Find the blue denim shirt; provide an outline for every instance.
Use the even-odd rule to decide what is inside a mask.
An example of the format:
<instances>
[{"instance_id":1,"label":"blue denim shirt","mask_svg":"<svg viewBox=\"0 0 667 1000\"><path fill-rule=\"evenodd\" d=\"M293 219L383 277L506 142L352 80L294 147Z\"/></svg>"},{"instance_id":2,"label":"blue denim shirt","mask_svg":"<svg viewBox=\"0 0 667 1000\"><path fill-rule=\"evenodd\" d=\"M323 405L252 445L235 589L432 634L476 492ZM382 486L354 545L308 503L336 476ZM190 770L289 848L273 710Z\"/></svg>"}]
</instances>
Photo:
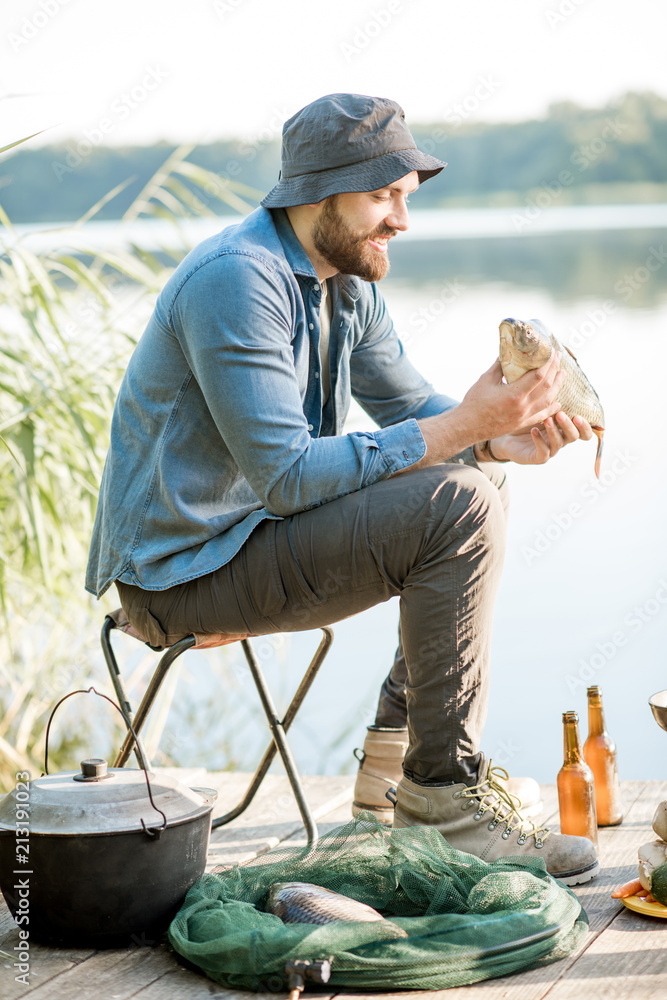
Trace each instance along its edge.
<instances>
[{"instance_id":1,"label":"blue denim shirt","mask_svg":"<svg viewBox=\"0 0 667 1000\"><path fill-rule=\"evenodd\" d=\"M116 402L88 564L86 588L100 597L115 579L149 590L162 590L217 570L236 554L257 524L266 518L283 518L368 486L420 461L426 450L416 419L452 408L456 401L438 394L409 363L376 285L338 274L333 280L330 352L330 397L322 408L319 349L320 284L314 268L295 235L285 211L259 208L243 221L202 242L178 266L159 295L153 315L132 356ZM341 433L352 395L381 429L371 432Z\"/></svg>"}]
</instances>

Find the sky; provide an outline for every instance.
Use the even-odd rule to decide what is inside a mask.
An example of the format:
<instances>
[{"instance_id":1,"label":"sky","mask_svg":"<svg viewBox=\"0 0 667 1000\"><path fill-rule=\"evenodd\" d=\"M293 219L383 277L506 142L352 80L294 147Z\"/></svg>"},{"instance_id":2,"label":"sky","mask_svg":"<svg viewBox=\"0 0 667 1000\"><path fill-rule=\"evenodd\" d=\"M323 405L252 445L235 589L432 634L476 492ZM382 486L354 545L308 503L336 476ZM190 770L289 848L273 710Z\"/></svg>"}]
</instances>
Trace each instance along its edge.
<instances>
[{"instance_id":1,"label":"sky","mask_svg":"<svg viewBox=\"0 0 667 1000\"><path fill-rule=\"evenodd\" d=\"M237 135L257 144L279 136L283 121L309 102L326 93L348 91L390 97L403 105L408 122L512 121L543 116L551 103L569 99L585 106L601 106L628 90L653 90L667 97L664 49L667 14L656 0L370 0L336 0L336 4L299 0L11 0L0 11L0 146L41 129L47 130L32 143L148 144L158 140L208 142Z\"/></svg>"}]
</instances>

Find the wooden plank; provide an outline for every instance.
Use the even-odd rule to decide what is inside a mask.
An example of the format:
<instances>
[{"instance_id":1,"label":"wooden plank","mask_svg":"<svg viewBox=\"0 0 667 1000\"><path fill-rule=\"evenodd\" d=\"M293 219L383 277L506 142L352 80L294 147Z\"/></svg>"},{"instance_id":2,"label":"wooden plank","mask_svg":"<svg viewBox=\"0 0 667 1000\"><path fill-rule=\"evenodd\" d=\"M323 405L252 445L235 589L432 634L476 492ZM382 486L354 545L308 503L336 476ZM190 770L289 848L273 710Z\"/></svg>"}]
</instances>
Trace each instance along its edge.
<instances>
[{"instance_id":1,"label":"wooden plank","mask_svg":"<svg viewBox=\"0 0 667 1000\"><path fill-rule=\"evenodd\" d=\"M599 852L602 871L598 877L585 885L574 888L589 918L591 932L600 933L623 908L621 902L611 898L611 891L631 878L637 872L637 849L643 843L655 839L650 825L657 803L667 797L667 782L653 782L644 783L624 783L624 800L626 804L626 816L620 826L599 829Z\"/></svg>"},{"instance_id":2,"label":"wooden plank","mask_svg":"<svg viewBox=\"0 0 667 1000\"><path fill-rule=\"evenodd\" d=\"M537 818L541 824L551 825L558 819L558 806L557 789L555 784L541 784L540 786L544 807L541 815Z\"/></svg>"},{"instance_id":3,"label":"wooden plank","mask_svg":"<svg viewBox=\"0 0 667 1000\"><path fill-rule=\"evenodd\" d=\"M665 921L635 914L624 908L604 932L600 934L587 950L548 993L548 1000L579 1000L583 996L593 997L597 1000L663 1000L667 994L667 957Z\"/></svg>"},{"instance_id":4,"label":"wooden plank","mask_svg":"<svg viewBox=\"0 0 667 1000\"><path fill-rule=\"evenodd\" d=\"M578 996L585 990L593 990L593 996L605 999L639 997L643 999L667 996L667 963L665 959L665 926L656 919L632 913L610 895L612 889L633 877L637 871L637 850L640 845L656 838L650 826L656 806L667 797L667 782L652 781L645 783L622 783L628 813L620 826L599 831L604 868L597 880L577 892L588 914L593 934L586 947L569 966L558 983L548 991L549 1000Z\"/></svg>"},{"instance_id":5,"label":"wooden plank","mask_svg":"<svg viewBox=\"0 0 667 1000\"><path fill-rule=\"evenodd\" d=\"M98 1000L112 997L116 1000L127 1000L135 994L138 988L156 979L173 967L174 957L164 948L140 948L117 949L86 953L55 949L35 948L31 963L30 986L26 988L12 980L7 991L3 982L2 998L30 996L31 1000ZM20 986L20 992L12 992L12 986ZM60 969L53 961L60 962Z\"/></svg>"},{"instance_id":6,"label":"wooden plank","mask_svg":"<svg viewBox=\"0 0 667 1000\"><path fill-rule=\"evenodd\" d=\"M2 986L0 992L3 1000L13 1000L33 993L38 987L90 957L94 953L92 949L59 949L29 941L30 964L29 986L16 981L15 977L18 973L13 964L13 959L9 959L4 955L0 955L0 964L3 969L1 976ZM15 946L20 944L18 928L11 917L3 899L2 928L8 927L0 938L0 951L15 956Z\"/></svg>"},{"instance_id":7,"label":"wooden plank","mask_svg":"<svg viewBox=\"0 0 667 1000\"><path fill-rule=\"evenodd\" d=\"M179 966L135 994L131 1000L284 1000L286 993L272 993L229 990L215 983L203 975ZM332 1000L333 993L319 992L310 995L318 1000Z\"/></svg>"},{"instance_id":8,"label":"wooden plank","mask_svg":"<svg viewBox=\"0 0 667 1000\"><path fill-rule=\"evenodd\" d=\"M214 831L211 840L208 867L245 862L277 846L303 829L299 812L287 778L281 775L268 775L248 810L229 825ZM335 804L348 803L348 817L352 794L353 778L349 776L315 776L302 779L307 800L316 820ZM237 803L250 780L245 775L241 789L238 781L230 782L227 773L208 774L207 782L220 791L214 815L220 815Z\"/></svg>"}]
</instances>

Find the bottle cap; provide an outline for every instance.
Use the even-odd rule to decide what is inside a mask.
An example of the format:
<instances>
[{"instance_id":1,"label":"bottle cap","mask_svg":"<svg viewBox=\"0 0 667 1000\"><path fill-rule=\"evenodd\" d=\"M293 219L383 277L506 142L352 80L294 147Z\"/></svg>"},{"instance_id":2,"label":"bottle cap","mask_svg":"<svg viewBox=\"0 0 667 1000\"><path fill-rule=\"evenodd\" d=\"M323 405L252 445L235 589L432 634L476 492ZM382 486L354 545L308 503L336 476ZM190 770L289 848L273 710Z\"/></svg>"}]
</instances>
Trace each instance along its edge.
<instances>
[{"instance_id":1,"label":"bottle cap","mask_svg":"<svg viewBox=\"0 0 667 1000\"><path fill-rule=\"evenodd\" d=\"M569 722L578 722L578 715L576 711L570 710L562 713L562 720L564 723Z\"/></svg>"}]
</instances>

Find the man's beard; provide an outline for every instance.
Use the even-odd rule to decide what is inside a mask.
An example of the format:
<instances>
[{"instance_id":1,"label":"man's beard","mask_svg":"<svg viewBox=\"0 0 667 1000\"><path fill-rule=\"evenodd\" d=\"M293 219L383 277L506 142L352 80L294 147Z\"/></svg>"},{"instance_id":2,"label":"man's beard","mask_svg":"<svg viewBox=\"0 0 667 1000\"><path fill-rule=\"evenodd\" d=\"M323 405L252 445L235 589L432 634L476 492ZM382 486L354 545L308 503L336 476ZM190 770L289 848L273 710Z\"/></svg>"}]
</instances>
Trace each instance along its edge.
<instances>
[{"instance_id":1,"label":"man's beard","mask_svg":"<svg viewBox=\"0 0 667 1000\"><path fill-rule=\"evenodd\" d=\"M327 263L343 274L355 275L369 282L378 281L387 275L390 269L388 254L375 251L368 245L368 239L381 236L394 236L396 231L382 225L372 232L360 235L351 228L337 209L337 195L328 197L311 233L314 246Z\"/></svg>"}]
</instances>

